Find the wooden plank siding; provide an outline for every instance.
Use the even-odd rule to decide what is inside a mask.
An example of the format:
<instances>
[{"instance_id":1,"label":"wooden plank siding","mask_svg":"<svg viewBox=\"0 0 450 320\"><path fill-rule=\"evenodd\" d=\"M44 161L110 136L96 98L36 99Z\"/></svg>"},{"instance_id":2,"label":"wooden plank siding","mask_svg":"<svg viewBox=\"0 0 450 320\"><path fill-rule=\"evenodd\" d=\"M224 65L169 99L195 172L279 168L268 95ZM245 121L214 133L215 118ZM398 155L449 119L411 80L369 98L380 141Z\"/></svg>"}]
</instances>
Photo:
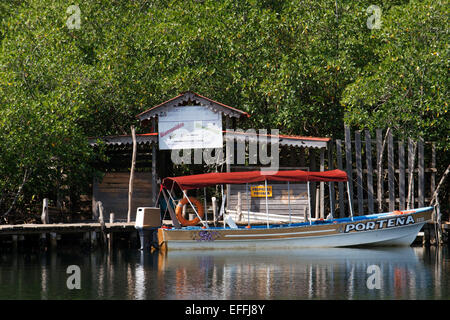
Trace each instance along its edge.
<instances>
[{"instance_id":1,"label":"wooden plank siding","mask_svg":"<svg viewBox=\"0 0 450 320\"><path fill-rule=\"evenodd\" d=\"M407 201L409 189L409 172L413 171L413 181L411 193L411 208L424 207L428 205L435 188L436 161L435 144L418 139L416 148L414 147L415 141L409 138L406 143L402 140L396 140L394 135L390 132L386 137L385 146L383 151L384 135L382 129L376 129L376 139L372 140L370 131L365 129L365 147L362 146L361 131L354 131L354 140L351 139L352 133L349 128L345 125L345 141L337 139L333 141L334 150L329 151L336 161L338 169L346 170L350 181L350 190L354 211L356 215L407 209ZM338 183L335 202L339 204L337 213L339 217L349 216L349 206L345 183ZM383 152L380 172L377 171L381 156L381 152ZM351 163L355 158L355 166Z\"/></svg>"},{"instance_id":2,"label":"wooden plank siding","mask_svg":"<svg viewBox=\"0 0 450 320\"><path fill-rule=\"evenodd\" d=\"M307 183L289 183L289 194L287 183L281 183L269 181L267 185L272 187L272 197L268 197L267 201L268 205L269 213L274 214L289 216L289 206L293 216L303 218L305 210L308 206L307 187ZM248 207L248 203L250 203L250 212L257 212L266 213L266 201L265 197L252 197L248 191L250 196L247 200L247 195L246 184L243 185L230 185L230 190L229 209L239 211L237 210L238 202L238 193L241 192L241 211L245 217ZM264 186L264 183L248 184L249 190L253 186Z\"/></svg>"},{"instance_id":3,"label":"wooden plank siding","mask_svg":"<svg viewBox=\"0 0 450 320\"><path fill-rule=\"evenodd\" d=\"M106 173L101 182L97 181L94 181L93 186L93 203L101 201L103 205L105 214L109 215L109 213L114 212L116 220L127 220L128 202L128 194L129 172L113 172L111 173ZM134 220L136 215L136 211L138 207L148 207L153 206L152 193L152 176L150 172L135 172L134 185L133 200L131 212L131 220ZM96 211L96 206L93 206L93 211Z\"/></svg>"}]
</instances>

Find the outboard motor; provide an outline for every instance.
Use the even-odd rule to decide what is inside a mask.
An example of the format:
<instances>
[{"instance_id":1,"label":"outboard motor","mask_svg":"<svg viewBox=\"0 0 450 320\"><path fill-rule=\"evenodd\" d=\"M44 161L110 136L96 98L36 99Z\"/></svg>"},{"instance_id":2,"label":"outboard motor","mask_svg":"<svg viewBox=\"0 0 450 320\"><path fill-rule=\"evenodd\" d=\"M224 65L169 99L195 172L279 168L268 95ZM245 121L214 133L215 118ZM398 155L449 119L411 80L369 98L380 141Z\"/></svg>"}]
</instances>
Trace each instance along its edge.
<instances>
[{"instance_id":1,"label":"outboard motor","mask_svg":"<svg viewBox=\"0 0 450 320\"><path fill-rule=\"evenodd\" d=\"M158 249L157 233L157 229L161 226L161 221L160 208L154 207L138 207L137 211L135 227L138 231L141 245L140 250L147 250L152 246Z\"/></svg>"}]
</instances>

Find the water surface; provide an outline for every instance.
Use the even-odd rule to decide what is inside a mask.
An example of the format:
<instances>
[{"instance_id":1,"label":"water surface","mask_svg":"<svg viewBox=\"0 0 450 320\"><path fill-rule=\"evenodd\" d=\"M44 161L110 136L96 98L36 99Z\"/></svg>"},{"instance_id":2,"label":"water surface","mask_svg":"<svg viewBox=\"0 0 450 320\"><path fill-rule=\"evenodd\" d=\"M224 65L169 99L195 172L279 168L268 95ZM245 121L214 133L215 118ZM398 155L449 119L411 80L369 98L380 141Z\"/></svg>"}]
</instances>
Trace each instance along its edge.
<instances>
[{"instance_id":1,"label":"water surface","mask_svg":"<svg viewBox=\"0 0 450 320\"><path fill-rule=\"evenodd\" d=\"M110 253L100 250L86 252L76 249L65 249L43 252L0 252L0 299L231 299L413 299L450 299L450 258L448 248L413 248L406 248L366 249L347 248L264 251L202 251L157 253L144 253L134 249L116 249ZM66 272L69 265L80 266L80 279L81 289L68 289L67 280L71 275ZM373 282L374 268L379 271L380 282ZM368 280L380 287L368 288Z\"/></svg>"}]
</instances>

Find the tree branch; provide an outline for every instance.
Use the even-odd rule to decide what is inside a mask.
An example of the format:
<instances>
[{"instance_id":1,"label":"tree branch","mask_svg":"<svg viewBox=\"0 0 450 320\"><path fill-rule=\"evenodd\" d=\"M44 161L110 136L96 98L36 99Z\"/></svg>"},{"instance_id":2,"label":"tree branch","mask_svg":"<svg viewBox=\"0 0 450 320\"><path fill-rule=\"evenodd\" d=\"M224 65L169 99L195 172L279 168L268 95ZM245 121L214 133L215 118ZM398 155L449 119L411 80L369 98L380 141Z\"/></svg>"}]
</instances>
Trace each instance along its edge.
<instances>
[{"instance_id":1,"label":"tree branch","mask_svg":"<svg viewBox=\"0 0 450 320\"><path fill-rule=\"evenodd\" d=\"M24 186L27 180L28 176L28 169L25 169L25 171L22 183L21 184L18 189L18 190L10 207L7 212L2 215L2 217L7 217L5 216L9 215L16 203L18 198L21 193Z\"/></svg>"},{"instance_id":2,"label":"tree branch","mask_svg":"<svg viewBox=\"0 0 450 320\"><path fill-rule=\"evenodd\" d=\"M450 172L450 166L449 164L443 175L433 195L432 199L430 203L430 205L433 205L437 200L440 188L442 185L444 181Z\"/></svg>"}]
</instances>

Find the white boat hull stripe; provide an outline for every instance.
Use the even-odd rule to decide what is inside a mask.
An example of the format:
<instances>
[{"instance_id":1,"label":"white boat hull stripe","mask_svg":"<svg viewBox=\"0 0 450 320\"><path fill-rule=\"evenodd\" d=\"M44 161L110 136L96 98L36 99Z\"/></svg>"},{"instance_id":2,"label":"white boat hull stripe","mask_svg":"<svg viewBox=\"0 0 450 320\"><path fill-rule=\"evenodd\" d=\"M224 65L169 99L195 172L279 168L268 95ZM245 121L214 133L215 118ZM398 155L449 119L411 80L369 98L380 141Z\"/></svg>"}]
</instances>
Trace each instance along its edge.
<instances>
[{"instance_id":1,"label":"white boat hull stripe","mask_svg":"<svg viewBox=\"0 0 450 320\"><path fill-rule=\"evenodd\" d=\"M238 234L234 235L228 234L230 235L225 235L225 237L257 237L276 236L291 235L306 234L321 233L325 232L336 231L336 229L323 229L325 230L306 231L300 232L280 233L260 234Z\"/></svg>"}]
</instances>

